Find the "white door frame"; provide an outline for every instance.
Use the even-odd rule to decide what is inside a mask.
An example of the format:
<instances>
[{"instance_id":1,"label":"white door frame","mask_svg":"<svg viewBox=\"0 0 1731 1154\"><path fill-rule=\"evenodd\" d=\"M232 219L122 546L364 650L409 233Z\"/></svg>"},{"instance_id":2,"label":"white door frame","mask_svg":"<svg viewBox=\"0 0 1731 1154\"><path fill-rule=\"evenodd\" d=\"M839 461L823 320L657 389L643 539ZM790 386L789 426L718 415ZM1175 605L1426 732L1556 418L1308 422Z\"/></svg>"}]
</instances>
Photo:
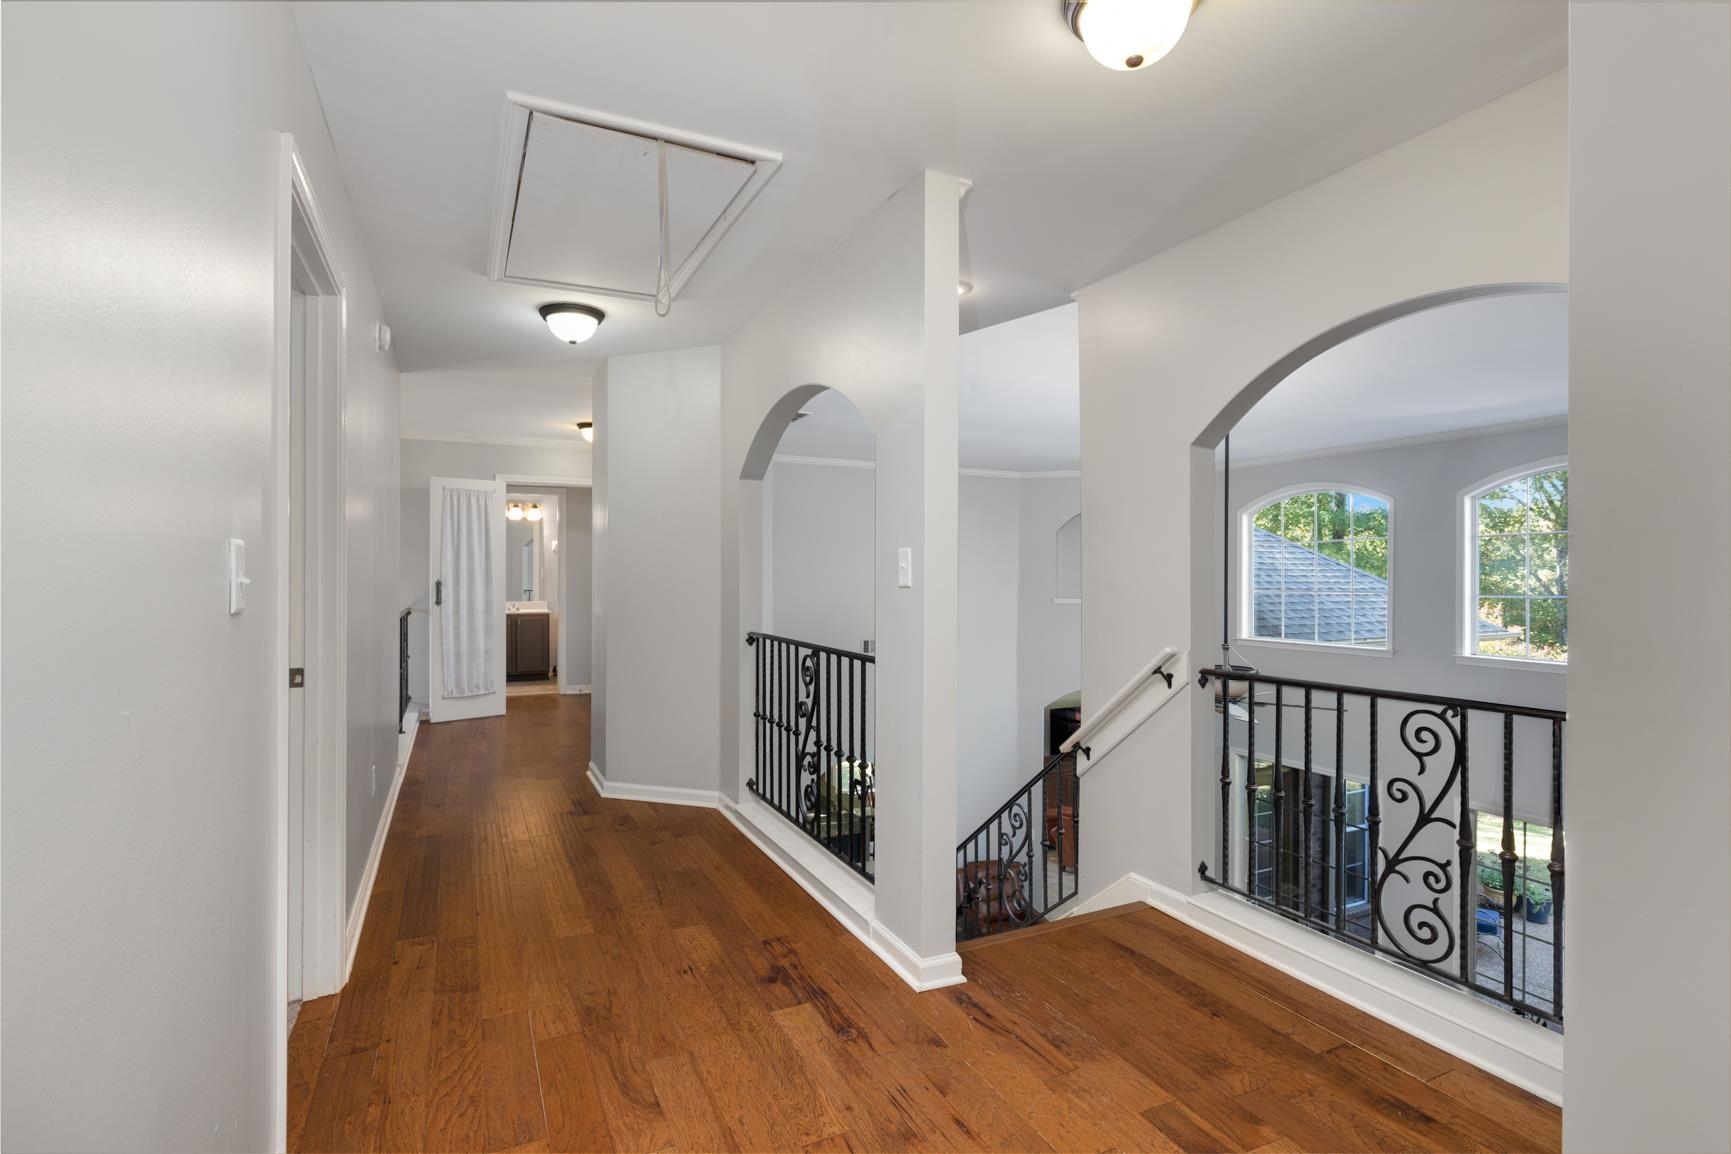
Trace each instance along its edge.
<instances>
[{"instance_id":1,"label":"white door frame","mask_svg":"<svg viewBox=\"0 0 1731 1154\"><path fill-rule=\"evenodd\" d=\"M506 711L505 532L505 482L473 478L435 476L429 478L429 499L428 570L430 591L428 722L433 723L503 715ZM493 603L497 643L494 659L495 691L464 697L445 697L442 660L443 585L447 576L441 570L443 533L442 513L444 492L452 488L482 490L489 494L490 506L497 519L490 549L489 565L495 580Z\"/></svg>"},{"instance_id":2,"label":"white door frame","mask_svg":"<svg viewBox=\"0 0 1731 1154\"><path fill-rule=\"evenodd\" d=\"M344 531L343 397L346 330L345 288L323 218L291 134L282 134L275 228L275 350L272 487L267 517L272 563L273 658L267 674L273 687L276 797L276 980L271 1015L276 1025L275 1145L286 1145L289 959L290 837L289 541L290 537L291 294L299 288L306 300L304 439L305 580L305 688L300 689L305 720L299 808L302 994L305 999L337 992L344 980L346 834L346 545Z\"/></svg>"},{"instance_id":3,"label":"white door frame","mask_svg":"<svg viewBox=\"0 0 1731 1154\"><path fill-rule=\"evenodd\" d=\"M571 635L567 615L574 610L564 604L563 588L560 592L560 612L557 653L558 675L557 680L558 692L562 695L581 691L581 687L569 683L570 656L568 639ZM566 478L543 475L496 473L497 480L510 486L540 486L563 489L593 489L593 478ZM561 497L560 506L560 540L566 539L567 533L565 519L568 512ZM561 557L559 563L561 586L567 583L565 558ZM586 614L592 613L592 604L581 607L580 611Z\"/></svg>"}]
</instances>

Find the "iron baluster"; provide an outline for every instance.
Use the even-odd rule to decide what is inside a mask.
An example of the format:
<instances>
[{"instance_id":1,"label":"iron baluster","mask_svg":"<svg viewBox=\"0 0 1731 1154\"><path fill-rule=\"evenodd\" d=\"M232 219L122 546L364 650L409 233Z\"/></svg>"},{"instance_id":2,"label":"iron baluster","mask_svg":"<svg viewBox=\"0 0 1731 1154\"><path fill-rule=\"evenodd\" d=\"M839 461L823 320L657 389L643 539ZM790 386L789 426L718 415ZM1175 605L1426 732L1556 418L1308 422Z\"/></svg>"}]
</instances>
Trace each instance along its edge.
<instances>
[{"instance_id":1,"label":"iron baluster","mask_svg":"<svg viewBox=\"0 0 1731 1154\"><path fill-rule=\"evenodd\" d=\"M1513 804L1513 716L1505 713L1503 735L1503 785L1501 862L1504 898L1503 919L1504 957L1504 995L1514 997L1514 888L1517 856L1515 850ZM1469 893L1474 891L1469 885Z\"/></svg>"},{"instance_id":2,"label":"iron baluster","mask_svg":"<svg viewBox=\"0 0 1731 1154\"><path fill-rule=\"evenodd\" d=\"M1256 688L1254 679L1246 679L1247 743L1245 781L1246 821L1246 888L1253 892L1257 889L1256 875L1258 858L1257 849L1256 820L1257 801L1256 794L1256 738L1257 722L1255 696Z\"/></svg>"},{"instance_id":3,"label":"iron baluster","mask_svg":"<svg viewBox=\"0 0 1731 1154\"><path fill-rule=\"evenodd\" d=\"M1459 715L1460 725L1459 787L1460 794L1457 844L1460 848L1460 923L1461 945L1460 971L1463 984L1472 984L1473 961L1471 944L1476 940L1476 903L1472 898L1468 879L1475 877L1476 836L1472 826L1469 769L1469 710L1462 708Z\"/></svg>"},{"instance_id":4,"label":"iron baluster","mask_svg":"<svg viewBox=\"0 0 1731 1154\"><path fill-rule=\"evenodd\" d=\"M1552 820L1551 858L1548 866L1553 906L1553 967L1552 1012L1561 1018L1563 993L1564 903L1564 847L1562 768L1563 760L1563 720L1555 717L1552 721L1551 796Z\"/></svg>"},{"instance_id":5,"label":"iron baluster","mask_svg":"<svg viewBox=\"0 0 1731 1154\"><path fill-rule=\"evenodd\" d=\"M1284 821L1284 683L1275 682L1275 733L1271 772L1272 802L1272 828L1270 848L1272 859L1272 894L1277 905L1285 904L1282 841L1285 828Z\"/></svg>"},{"instance_id":6,"label":"iron baluster","mask_svg":"<svg viewBox=\"0 0 1731 1154\"><path fill-rule=\"evenodd\" d=\"M1332 816L1333 826L1334 893L1333 898L1335 928L1337 932L1345 932L1345 828L1346 814L1345 801L1348 789L1344 751L1344 693L1336 692L1335 754Z\"/></svg>"},{"instance_id":7,"label":"iron baluster","mask_svg":"<svg viewBox=\"0 0 1731 1154\"><path fill-rule=\"evenodd\" d=\"M1303 703L1304 719L1303 729L1302 806L1301 887L1301 909L1307 920L1311 915L1311 880L1312 852L1311 848L1313 799L1312 788L1312 690L1307 687L1304 691Z\"/></svg>"},{"instance_id":8,"label":"iron baluster","mask_svg":"<svg viewBox=\"0 0 1731 1154\"><path fill-rule=\"evenodd\" d=\"M1218 682L1221 722L1220 780L1221 796L1221 844L1220 865L1222 882L1230 885L1230 807L1231 749L1230 678L1222 677Z\"/></svg>"},{"instance_id":9,"label":"iron baluster","mask_svg":"<svg viewBox=\"0 0 1731 1154\"><path fill-rule=\"evenodd\" d=\"M1371 906L1370 939L1373 946L1378 944L1381 920L1379 889L1374 878L1379 857L1381 812L1380 807L1381 789L1378 776L1379 698L1372 696L1368 699L1369 731L1369 775L1367 804L1368 852L1365 864L1365 884Z\"/></svg>"}]
</instances>

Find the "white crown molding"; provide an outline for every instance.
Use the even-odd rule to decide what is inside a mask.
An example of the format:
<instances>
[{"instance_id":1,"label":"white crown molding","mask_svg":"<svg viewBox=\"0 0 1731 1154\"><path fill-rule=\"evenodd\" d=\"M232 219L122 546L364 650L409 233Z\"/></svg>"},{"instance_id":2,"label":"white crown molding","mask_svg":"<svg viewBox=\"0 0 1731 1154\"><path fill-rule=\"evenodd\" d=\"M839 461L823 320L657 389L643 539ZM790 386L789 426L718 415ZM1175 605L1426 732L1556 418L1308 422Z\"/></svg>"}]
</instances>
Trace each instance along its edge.
<instances>
[{"instance_id":1,"label":"white crown molding","mask_svg":"<svg viewBox=\"0 0 1731 1154\"><path fill-rule=\"evenodd\" d=\"M1360 454L1417 445L1473 439L1547 428L1567 427L1568 417L1564 415L1457 430L1283 454L1256 456L1234 456L1233 467L1255 467L1307 460ZM1215 464L1216 472L1223 469L1223 462L1217 459Z\"/></svg>"},{"instance_id":2,"label":"white crown molding","mask_svg":"<svg viewBox=\"0 0 1731 1154\"><path fill-rule=\"evenodd\" d=\"M399 434L401 440L442 442L466 444L485 444L566 449L589 449L588 443L575 436L569 439L524 437L503 435L404 431Z\"/></svg>"},{"instance_id":3,"label":"white crown molding","mask_svg":"<svg viewBox=\"0 0 1731 1154\"><path fill-rule=\"evenodd\" d=\"M1081 477L1080 470L1032 471L1001 470L967 467L958 468L959 475L1013 479L1072 479ZM875 469L875 462L851 459L778 454L772 457L771 464L781 464L862 469Z\"/></svg>"}]
</instances>

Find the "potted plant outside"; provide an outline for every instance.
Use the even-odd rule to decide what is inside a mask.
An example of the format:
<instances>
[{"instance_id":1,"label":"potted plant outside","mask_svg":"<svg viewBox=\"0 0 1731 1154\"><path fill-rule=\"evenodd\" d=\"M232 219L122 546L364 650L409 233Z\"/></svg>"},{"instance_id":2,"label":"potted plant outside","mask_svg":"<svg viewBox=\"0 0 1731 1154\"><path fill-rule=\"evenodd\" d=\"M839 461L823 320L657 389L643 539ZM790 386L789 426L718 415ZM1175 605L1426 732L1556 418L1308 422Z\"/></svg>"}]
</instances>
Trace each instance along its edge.
<instances>
[{"instance_id":1,"label":"potted plant outside","mask_svg":"<svg viewBox=\"0 0 1731 1154\"><path fill-rule=\"evenodd\" d=\"M1503 888L1504 878L1502 861L1498 855L1487 851L1481 851L1478 855L1478 879L1481 891L1489 906L1500 911L1509 908L1517 912L1522 909L1523 890L1520 878L1516 877L1513 907L1506 907L1508 895Z\"/></svg>"},{"instance_id":2,"label":"potted plant outside","mask_svg":"<svg viewBox=\"0 0 1731 1154\"><path fill-rule=\"evenodd\" d=\"M1536 924L1545 924L1549 922L1553 911L1553 894L1551 886L1545 882L1527 878L1517 883L1525 900L1525 916L1529 923Z\"/></svg>"}]
</instances>

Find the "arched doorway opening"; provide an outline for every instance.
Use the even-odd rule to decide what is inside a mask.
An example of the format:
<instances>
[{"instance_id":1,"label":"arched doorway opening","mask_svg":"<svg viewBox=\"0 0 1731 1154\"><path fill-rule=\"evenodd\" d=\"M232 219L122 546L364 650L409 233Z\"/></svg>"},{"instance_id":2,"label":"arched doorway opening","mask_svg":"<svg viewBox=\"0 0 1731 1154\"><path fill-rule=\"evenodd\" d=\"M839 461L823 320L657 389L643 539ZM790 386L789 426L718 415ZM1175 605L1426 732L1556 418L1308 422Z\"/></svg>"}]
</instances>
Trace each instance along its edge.
<instances>
[{"instance_id":1,"label":"arched doorway opening","mask_svg":"<svg viewBox=\"0 0 1731 1154\"><path fill-rule=\"evenodd\" d=\"M814 383L791 390L772 407L754 437L740 474L739 589L747 646L740 669L740 795L767 807L861 879L873 881L876 861L875 640L876 436L868 420L843 393Z\"/></svg>"},{"instance_id":2,"label":"arched doorway opening","mask_svg":"<svg viewBox=\"0 0 1731 1154\"><path fill-rule=\"evenodd\" d=\"M1337 326L1297 348L1250 381L1195 442L1217 454L1212 508L1194 507L1197 568L1214 576L1196 587L1211 607L1197 614L1196 652L1220 654L1198 706L1212 734L1217 779L1201 876L1263 907L1442 978L1554 1028L1561 1028L1562 837L1560 807L1567 659L1567 295L1562 285L1486 285L1406 300Z\"/></svg>"}]
</instances>

